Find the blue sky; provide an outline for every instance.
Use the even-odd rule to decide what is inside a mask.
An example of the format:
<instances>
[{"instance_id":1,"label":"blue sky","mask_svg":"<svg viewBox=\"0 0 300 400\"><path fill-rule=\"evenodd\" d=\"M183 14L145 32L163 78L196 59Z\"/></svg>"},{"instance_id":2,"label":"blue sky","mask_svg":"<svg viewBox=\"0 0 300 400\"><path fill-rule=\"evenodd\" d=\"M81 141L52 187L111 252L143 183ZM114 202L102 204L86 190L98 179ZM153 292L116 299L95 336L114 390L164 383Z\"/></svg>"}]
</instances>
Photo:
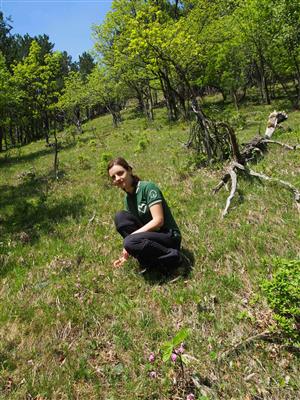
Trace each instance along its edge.
<instances>
[{"instance_id":1,"label":"blue sky","mask_svg":"<svg viewBox=\"0 0 300 400\"><path fill-rule=\"evenodd\" d=\"M55 44L55 50L66 51L72 56L73 61L77 60L79 55L93 47L92 32L91 27L93 23L100 24L111 7L112 0L0 0L0 9L3 13L5 18L11 16L13 28L12 33L19 33L23 35L27 33L33 36L41 34L46 34L50 37L50 41Z\"/></svg>"}]
</instances>

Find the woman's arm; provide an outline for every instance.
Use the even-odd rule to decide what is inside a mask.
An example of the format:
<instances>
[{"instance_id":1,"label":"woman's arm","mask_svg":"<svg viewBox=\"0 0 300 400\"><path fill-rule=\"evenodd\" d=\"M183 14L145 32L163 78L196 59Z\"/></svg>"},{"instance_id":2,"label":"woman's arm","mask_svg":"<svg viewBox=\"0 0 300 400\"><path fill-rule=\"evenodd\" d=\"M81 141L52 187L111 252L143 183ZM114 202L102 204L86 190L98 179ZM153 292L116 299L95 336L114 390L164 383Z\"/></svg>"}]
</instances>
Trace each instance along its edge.
<instances>
[{"instance_id":1,"label":"woman's arm","mask_svg":"<svg viewBox=\"0 0 300 400\"><path fill-rule=\"evenodd\" d=\"M156 231L157 230L163 226L164 222L164 215L162 203L156 203L150 207L150 211L152 218L149 222L137 230L132 233L133 234L144 232Z\"/></svg>"},{"instance_id":2,"label":"woman's arm","mask_svg":"<svg viewBox=\"0 0 300 400\"><path fill-rule=\"evenodd\" d=\"M150 211L152 218L152 220L134 232L131 234L133 234L158 230L164 223L164 215L163 210L162 203L157 203L150 207ZM122 254L113 264L116 268L120 267L126 262L129 257L128 253L124 248Z\"/></svg>"}]
</instances>

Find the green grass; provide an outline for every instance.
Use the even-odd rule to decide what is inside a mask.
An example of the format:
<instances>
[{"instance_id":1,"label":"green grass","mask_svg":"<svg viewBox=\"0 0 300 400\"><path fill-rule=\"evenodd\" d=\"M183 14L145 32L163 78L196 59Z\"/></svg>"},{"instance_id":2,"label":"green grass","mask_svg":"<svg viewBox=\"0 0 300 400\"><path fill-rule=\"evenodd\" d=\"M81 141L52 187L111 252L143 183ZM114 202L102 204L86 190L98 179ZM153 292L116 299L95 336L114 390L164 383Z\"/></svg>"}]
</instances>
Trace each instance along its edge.
<instances>
[{"instance_id":1,"label":"green grass","mask_svg":"<svg viewBox=\"0 0 300 400\"><path fill-rule=\"evenodd\" d=\"M299 257L299 217L291 193L273 184L239 178L239 191L225 219L220 218L228 193L224 189L214 196L210 193L222 175L222 165L196 171L183 178L182 172L190 155L182 145L188 138L188 123L168 124L165 120L165 110L158 109L154 123L149 124L142 118L136 118L130 109L124 115L124 121L119 129L112 129L111 117L105 116L85 124L83 134L74 140L68 132L61 135L62 148L59 154L60 180L52 180L53 151L40 142L0 155L0 278L0 399L184 399L191 390L200 399L299 399L299 358L279 342L256 341L219 361L220 355L238 343L267 329L274 321L260 290L260 283L271 271L265 269L264 259L275 256L289 258ZM107 153L127 158L141 178L154 181L162 188L183 233L183 246L195 259L191 275L174 283L163 281L160 276L139 276L135 262L131 260L123 269L113 270L112 263L121 251L122 243L113 226L113 214L122 207L122 193L111 187L103 173L102 156ZM285 150L278 146L271 146L268 154L253 169L288 181L300 188L299 153ZM146 360L150 352L158 353L163 343L173 337L182 328L189 328L190 334L186 342L186 351L192 357L186 369L186 382L182 379L178 364L162 363L158 355L154 367ZM238 140L243 143L264 128L268 113L277 107L265 107L253 104L244 104L240 111L245 128L237 128ZM290 112L288 121L283 124L291 130L276 133L276 139L292 144L299 143L300 118L297 112ZM213 116L218 109L223 117L233 110L211 100L203 105ZM192 376L198 379L198 388L192 387L188 379ZM152 380L148 374L154 368L158 377Z\"/></svg>"}]
</instances>

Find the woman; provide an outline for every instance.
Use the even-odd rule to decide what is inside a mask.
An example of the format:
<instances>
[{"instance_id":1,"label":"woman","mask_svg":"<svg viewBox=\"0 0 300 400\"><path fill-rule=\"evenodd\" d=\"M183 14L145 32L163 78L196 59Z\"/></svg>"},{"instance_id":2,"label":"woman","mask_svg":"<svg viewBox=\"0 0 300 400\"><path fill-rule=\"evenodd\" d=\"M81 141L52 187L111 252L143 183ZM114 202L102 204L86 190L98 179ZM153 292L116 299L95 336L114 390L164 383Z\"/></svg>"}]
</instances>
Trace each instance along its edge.
<instances>
[{"instance_id":1,"label":"woman","mask_svg":"<svg viewBox=\"0 0 300 400\"><path fill-rule=\"evenodd\" d=\"M181 262L182 257L180 252L181 236L180 231L162 194L160 190L154 183L140 180L136 175L133 175L131 167L124 158L119 157L110 161L107 168L110 177L114 185L125 191L125 211L121 211L116 214L115 221L116 229L124 239L124 246L122 256L114 262L114 266L119 267L131 256L135 257L143 268L152 268L150 267L169 269L173 267L177 267Z\"/></svg>"}]
</instances>

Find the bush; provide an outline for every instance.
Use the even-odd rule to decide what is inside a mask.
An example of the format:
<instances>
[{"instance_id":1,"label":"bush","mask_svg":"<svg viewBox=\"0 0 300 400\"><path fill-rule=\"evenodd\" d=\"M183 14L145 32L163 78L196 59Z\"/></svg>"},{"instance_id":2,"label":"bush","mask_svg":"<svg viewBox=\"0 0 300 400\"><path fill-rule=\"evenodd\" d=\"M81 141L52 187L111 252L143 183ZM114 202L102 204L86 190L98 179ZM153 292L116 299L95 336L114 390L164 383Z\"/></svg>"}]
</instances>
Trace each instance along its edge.
<instances>
[{"instance_id":1,"label":"bush","mask_svg":"<svg viewBox=\"0 0 300 400\"><path fill-rule=\"evenodd\" d=\"M261 286L266 296L268 303L273 310L275 319L281 329L286 335L289 341L293 341L296 345L300 346L300 263L300 259L294 260L275 259L272 263L272 266L276 269L271 280L264 280Z\"/></svg>"},{"instance_id":2,"label":"bush","mask_svg":"<svg viewBox=\"0 0 300 400\"><path fill-rule=\"evenodd\" d=\"M141 135L138 141L138 145L135 148L135 153L140 153L145 151L149 143L149 140L146 135Z\"/></svg>"},{"instance_id":3,"label":"bush","mask_svg":"<svg viewBox=\"0 0 300 400\"><path fill-rule=\"evenodd\" d=\"M101 154L100 160L98 164L98 169L101 176L106 176L107 174L107 167L108 163L113 157L111 153L106 153L106 152Z\"/></svg>"},{"instance_id":4,"label":"bush","mask_svg":"<svg viewBox=\"0 0 300 400\"><path fill-rule=\"evenodd\" d=\"M90 169L91 167L88 157L83 154L79 154L78 158L80 167L83 169Z\"/></svg>"}]
</instances>

